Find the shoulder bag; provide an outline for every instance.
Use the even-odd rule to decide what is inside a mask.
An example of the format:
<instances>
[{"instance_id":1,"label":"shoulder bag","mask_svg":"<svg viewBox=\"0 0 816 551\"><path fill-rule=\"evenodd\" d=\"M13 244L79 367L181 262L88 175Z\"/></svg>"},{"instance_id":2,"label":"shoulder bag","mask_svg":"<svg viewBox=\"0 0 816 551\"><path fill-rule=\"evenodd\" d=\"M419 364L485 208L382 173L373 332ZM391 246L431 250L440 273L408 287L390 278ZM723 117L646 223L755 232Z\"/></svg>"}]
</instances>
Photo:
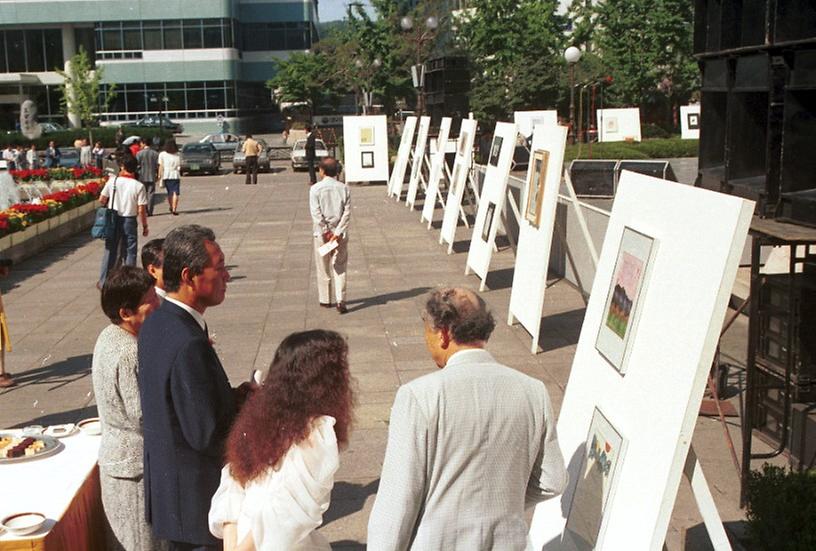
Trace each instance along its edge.
<instances>
[{"instance_id":1,"label":"shoulder bag","mask_svg":"<svg viewBox=\"0 0 816 551\"><path fill-rule=\"evenodd\" d=\"M113 236L118 215L117 211L113 208L116 189L116 179L119 177L115 177L113 184L113 192L109 202L106 206L101 206L96 209L94 223L91 229L91 236L95 239L107 239Z\"/></svg>"}]
</instances>

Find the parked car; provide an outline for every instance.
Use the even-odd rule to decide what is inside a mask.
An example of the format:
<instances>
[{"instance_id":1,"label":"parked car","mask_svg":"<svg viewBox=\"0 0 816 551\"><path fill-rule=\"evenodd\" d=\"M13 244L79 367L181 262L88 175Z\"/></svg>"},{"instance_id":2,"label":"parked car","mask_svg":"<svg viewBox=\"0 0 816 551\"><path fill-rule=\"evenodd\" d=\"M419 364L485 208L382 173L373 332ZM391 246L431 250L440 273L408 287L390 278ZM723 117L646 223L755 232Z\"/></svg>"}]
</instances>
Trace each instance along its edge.
<instances>
[{"instance_id":1,"label":"parked car","mask_svg":"<svg viewBox=\"0 0 816 551\"><path fill-rule=\"evenodd\" d=\"M242 141L235 147L233 159L233 170L236 174L246 170L246 164L245 157L243 150L244 141ZM258 158L259 171L268 172L270 169L269 146L263 139L257 139L257 141L261 147L261 151Z\"/></svg>"},{"instance_id":2,"label":"parked car","mask_svg":"<svg viewBox=\"0 0 816 551\"><path fill-rule=\"evenodd\" d=\"M149 115L132 123L127 126L155 128L161 128L169 130L173 133L179 133L183 132L183 125L174 122L166 116Z\"/></svg>"},{"instance_id":3,"label":"parked car","mask_svg":"<svg viewBox=\"0 0 816 551\"><path fill-rule=\"evenodd\" d=\"M213 134L209 134L200 139L198 143L210 143L218 150L222 157L222 159L227 158L231 158L235 152L236 144L240 142L240 137L234 134L228 133L217 133Z\"/></svg>"},{"instance_id":4,"label":"parked car","mask_svg":"<svg viewBox=\"0 0 816 551\"><path fill-rule=\"evenodd\" d=\"M67 129L61 124L56 122L47 121L43 121L45 122L40 122L41 129L43 134L47 134L55 132L59 132Z\"/></svg>"},{"instance_id":5,"label":"parked car","mask_svg":"<svg viewBox=\"0 0 816 551\"><path fill-rule=\"evenodd\" d=\"M80 167L80 152L79 148L69 147L59 147L60 157L59 166L66 168Z\"/></svg>"},{"instance_id":6,"label":"parked car","mask_svg":"<svg viewBox=\"0 0 816 551\"><path fill-rule=\"evenodd\" d=\"M182 175L186 173L215 173L219 171L221 166L220 154L212 144L208 143L187 143L181 149L180 154L181 164L180 171Z\"/></svg>"},{"instance_id":7,"label":"parked car","mask_svg":"<svg viewBox=\"0 0 816 551\"><path fill-rule=\"evenodd\" d=\"M296 141L292 148L291 157L291 162L293 170L304 169L308 168L308 164L306 160L306 154L305 149L306 139L301 139ZM315 139L315 167L324 158L328 157L328 150L322 139Z\"/></svg>"}]
</instances>

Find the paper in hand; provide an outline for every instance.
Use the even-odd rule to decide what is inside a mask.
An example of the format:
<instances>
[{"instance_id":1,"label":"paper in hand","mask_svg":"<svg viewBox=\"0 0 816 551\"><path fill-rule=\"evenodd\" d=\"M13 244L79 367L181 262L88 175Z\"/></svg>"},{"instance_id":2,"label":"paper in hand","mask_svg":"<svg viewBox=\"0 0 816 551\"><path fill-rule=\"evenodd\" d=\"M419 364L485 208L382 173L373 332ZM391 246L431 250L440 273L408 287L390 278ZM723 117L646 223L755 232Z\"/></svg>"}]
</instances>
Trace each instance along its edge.
<instances>
[{"instance_id":1,"label":"paper in hand","mask_svg":"<svg viewBox=\"0 0 816 551\"><path fill-rule=\"evenodd\" d=\"M325 256L335 250L339 245L337 240L333 240L325 243L320 247L319 246L318 251L321 256Z\"/></svg>"}]
</instances>

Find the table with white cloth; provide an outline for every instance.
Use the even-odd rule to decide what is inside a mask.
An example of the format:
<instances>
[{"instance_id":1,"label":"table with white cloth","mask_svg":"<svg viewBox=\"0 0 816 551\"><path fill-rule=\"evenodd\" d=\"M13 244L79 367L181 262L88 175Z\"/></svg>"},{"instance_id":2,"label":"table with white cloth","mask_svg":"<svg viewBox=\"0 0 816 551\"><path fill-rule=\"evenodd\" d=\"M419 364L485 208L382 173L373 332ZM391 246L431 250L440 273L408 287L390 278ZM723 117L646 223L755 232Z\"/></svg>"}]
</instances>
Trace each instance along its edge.
<instances>
[{"instance_id":1,"label":"table with white cloth","mask_svg":"<svg viewBox=\"0 0 816 551\"><path fill-rule=\"evenodd\" d=\"M12 514L24 512L35 512L43 514L47 520L38 531L26 536L17 536L6 532L0 536L0 551L81 549L92 551L105 549L104 514L102 508L97 460L100 443L100 436L90 436L79 433L60 439L64 447L57 453L38 459L0 465L0 519ZM0 432L14 433L19 431L5 430Z\"/></svg>"}]
</instances>

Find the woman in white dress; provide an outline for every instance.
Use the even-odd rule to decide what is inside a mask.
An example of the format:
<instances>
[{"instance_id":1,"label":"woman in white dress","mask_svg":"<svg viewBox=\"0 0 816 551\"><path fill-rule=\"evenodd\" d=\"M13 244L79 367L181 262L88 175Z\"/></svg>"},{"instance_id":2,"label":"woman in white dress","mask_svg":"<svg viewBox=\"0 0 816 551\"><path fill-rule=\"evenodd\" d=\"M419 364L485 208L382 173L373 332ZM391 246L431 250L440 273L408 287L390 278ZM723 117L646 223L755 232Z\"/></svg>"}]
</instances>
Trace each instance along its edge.
<instances>
[{"instance_id":1,"label":"woman in white dress","mask_svg":"<svg viewBox=\"0 0 816 551\"><path fill-rule=\"evenodd\" d=\"M166 142L164 150L158 155L158 178L164 188L166 189L169 208L172 215L178 215L178 205L180 193L180 173L181 163L178 148L175 141L171 139Z\"/></svg>"},{"instance_id":2,"label":"woman in white dress","mask_svg":"<svg viewBox=\"0 0 816 551\"><path fill-rule=\"evenodd\" d=\"M291 334L281 342L263 384L245 403L230 432L226 446L227 465L223 468L220 486L212 499L209 520L211 534L224 540L224 550L293 551L331 550L328 541L316 532L329 505L335 474L339 466L339 448L347 443L352 414L353 395L347 357L347 342L335 331L313 330Z\"/></svg>"}]
</instances>

